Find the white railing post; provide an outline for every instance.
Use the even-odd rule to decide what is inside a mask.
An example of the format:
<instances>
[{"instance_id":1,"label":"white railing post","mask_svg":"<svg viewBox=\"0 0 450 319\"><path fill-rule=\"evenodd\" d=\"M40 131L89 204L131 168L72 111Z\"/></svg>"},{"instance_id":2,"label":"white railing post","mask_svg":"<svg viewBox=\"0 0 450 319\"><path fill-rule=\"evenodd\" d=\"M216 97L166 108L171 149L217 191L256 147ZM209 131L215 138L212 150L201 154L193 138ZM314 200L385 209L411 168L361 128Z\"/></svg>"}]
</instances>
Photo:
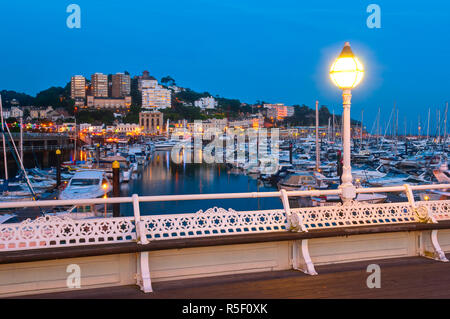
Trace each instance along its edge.
<instances>
[{"instance_id":1,"label":"white railing post","mask_svg":"<svg viewBox=\"0 0 450 319\"><path fill-rule=\"evenodd\" d=\"M148 240L146 235L145 224L142 222L140 212L139 198L137 194L132 194L133 209L135 220L136 234L138 244L148 244Z\"/></svg>"},{"instance_id":2,"label":"white railing post","mask_svg":"<svg viewBox=\"0 0 450 319\"><path fill-rule=\"evenodd\" d=\"M288 195L286 190L285 189L281 189L280 191L280 195L285 213L286 214L287 228L290 230L304 231L306 232L308 231L304 225L303 222L303 217L297 212L292 213L290 207Z\"/></svg>"},{"instance_id":3,"label":"white railing post","mask_svg":"<svg viewBox=\"0 0 450 319\"><path fill-rule=\"evenodd\" d=\"M149 255L148 251L143 251L138 253L137 268L136 281L137 279L137 285L146 293L153 292L152 288L150 272L149 265ZM132 195L133 208L135 220L136 235L137 239L137 243L144 245L149 243L149 242L146 236L145 223L141 219L140 213L139 198L137 194Z\"/></svg>"},{"instance_id":4,"label":"white railing post","mask_svg":"<svg viewBox=\"0 0 450 319\"><path fill-rule=\"evenodd\" d=\"M427 206L421 205L423 206L417 206L415 202L413 193L410 185L406 184L404 184L406 194L413 213L415 218L418 222L429 223L437 223L437 222Z\"/></svg>"},{"instance_id":5,"label":"white railing post","mask_svg":"<svg viewBox=\"0 0 450 319\"><path fill-rule=\"evenodd\" d=\"M419 255L425 257L445 262L449 261L442 250L438 241L438 231L439 230L435 229L430 231L421 231L419 235L418 241L419 245L418 249L419 251ZM408 200L411 205L416 220L420 222L429 223L438 223L432 214L432 213L428 207L423 205L418 207L415 203L414 197L410 185L404 184L405 189ZM426 232L429 236L431 244L433 252L428 251L425 246L425 236Z\"/></svg>"}]
</instances>

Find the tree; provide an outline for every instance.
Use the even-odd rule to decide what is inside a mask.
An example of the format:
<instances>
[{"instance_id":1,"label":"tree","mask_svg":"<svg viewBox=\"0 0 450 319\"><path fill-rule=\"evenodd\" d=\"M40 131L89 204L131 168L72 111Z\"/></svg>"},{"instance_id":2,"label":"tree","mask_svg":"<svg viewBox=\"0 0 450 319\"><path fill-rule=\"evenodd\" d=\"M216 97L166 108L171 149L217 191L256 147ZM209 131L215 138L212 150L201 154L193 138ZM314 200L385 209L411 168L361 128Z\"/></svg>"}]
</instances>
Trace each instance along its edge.
<instances>
[{"instance_id":1,"label":"tree","mask_svg":"<svg viewBox=\"0 0 450 319\"><path fill-rule=\"evenodd\" d=\"M21 106L26 106L33 105L34 101L34 97L31 96L27 94L8 90L2 90L1 92L0 90L0 94L2 98L3 107L11 107L11 104L12 100L17 100Z\"/></svg>"},{"instance_id":2,"label":"tree","mask_svg":"<svg viewBox=\"0 0 450 319\"><path fill-rule=\"evenodd\" d=\"M176 85L175 80L170 76L166 76L162 78L161 79L161 83L167 86L171 86Z\"/></svg>"},{"instance_id":3,"label":"tree","mask_svg":"<svg viewBox=\"0 0 450 319\"><path fill-rule=\"evenodd\" d=\"M77 123L87 123L96 125L100 125L104 124L109 125L113 124L115 118L113 112L109 110L82 110L76 114L76 117Z\"/></svg>"},{"instance_id":4,"label":"tree","mask_svg":"<svg viewBox=\"0 0 450 319\"><path fill-rule=\"evenodd\" d=\"M138 89L138 80L137 78L133 78L132 80L131 78L130 93L132 100L132 105L139 106L139 108L142 104L142 98L141 93Z\"/></svg>"},{"instance_id":5,"label":"tree","mask_svg":"<svg viewBox=\"0 0 450 319\"><path fill-rule=\"evenodd\" d=\"M141 111L141 107L136 105L132 105L128 114L123 118L123 122L126 123L139 123L139 114Z\"/></svg>"}]
</instances>

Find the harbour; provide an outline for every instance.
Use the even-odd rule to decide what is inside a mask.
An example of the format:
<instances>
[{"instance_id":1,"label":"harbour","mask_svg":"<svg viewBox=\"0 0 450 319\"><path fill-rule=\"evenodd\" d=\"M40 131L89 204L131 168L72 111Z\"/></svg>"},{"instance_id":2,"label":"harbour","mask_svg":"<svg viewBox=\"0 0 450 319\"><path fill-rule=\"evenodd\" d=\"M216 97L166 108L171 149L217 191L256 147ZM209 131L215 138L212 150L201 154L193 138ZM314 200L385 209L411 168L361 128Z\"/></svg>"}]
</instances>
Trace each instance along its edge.
<instances>
[{"instance_id":1,"label":"harbour","mask_svg":"<svg viewBox=\"0 0 450 319\"><path fill-rule=\"evenodd\" d=\"M256 314L277 318L282 310L269 299L295 299L291 313L335 308L300 304L297 299L403 299L450 298L450 189L448 111L448 68L445 5L400 4L356 6L349 3L247 3L243 1L192 3L175 2L144 2L137 9L124 2L101 4L83 1L62 7L47 3L20 5L6 2L3 9L4 43L0 82L0 299L159 299L151 311L161 310L166 317L229 317ZM95 304L105 317L105 309L130 310L117 304L117 308ZM160 299L181 299L180 303Z\"/></svg>"}]
</instances>

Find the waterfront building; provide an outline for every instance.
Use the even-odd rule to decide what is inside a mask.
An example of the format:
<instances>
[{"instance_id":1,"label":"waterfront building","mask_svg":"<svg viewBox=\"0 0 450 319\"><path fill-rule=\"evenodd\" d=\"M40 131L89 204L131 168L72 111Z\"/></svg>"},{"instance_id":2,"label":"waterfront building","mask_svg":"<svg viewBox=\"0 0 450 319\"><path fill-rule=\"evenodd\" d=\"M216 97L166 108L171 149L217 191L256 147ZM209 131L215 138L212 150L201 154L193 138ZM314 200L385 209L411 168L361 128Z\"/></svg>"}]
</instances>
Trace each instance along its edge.
<instances>
[{"instance_id":1,"label":"waterfront building","mask_svg":"<svg viewBox=\"0 0 450 319\"><path fill-rule=\"evenodd\" d=\"M61 108L47 112L46 117L48 119L53 120L51 121L63 120L71 117L69 113L64 109L62 108Z\"/></svg>"},{"instance_id":2,"label":"waterfront building","mask_svg":"<svg viewBox=\"0 0 450 319\"><path fill-rule=\"evenodd\" d=\"M112 75L112 83L111 96L114 97L122 97L129 96L130 94L131 83L130 79L130 75L122 73L117 73Z\"/></svg>"},{"instance_id":3,"label":"waterfront building","mask_svg":"<svg viewBox=\"0 0 450 319\"><path fill-rule=\"evenodd\" d=\"M75 132L76 130L76 123L74 122L72 123L64 123L60 125L56 125L57 131L58 132L62 133L65 132Z\"/></svg>"},{"instance_id":4,"label":"waterfront building","mask_svg":"<svg viewBox=\"0 0 450 319\"><path fill-rule=\"evenodd\" d=\"M141 91L144 89L154 89L158 87L158 82L155 78L151 77L150 79L140 79L138 82L138 90Z\"/></svg>"},{"instance_id":5,"label":"waterfront building","mask_svg":"<svg viewBox=\"0 0 450 319\"><path fill-rule=\"evenodd\" d=\"M200 108L203 109L213 109L217 107L218 106L218 102L211 96L209 97L203 97L198 100L197 99L194 103L195 106Z\"/></svg>"},{"instance_id":6,"label":"waterfront building","mask_svg":"<svg viewBox=\"0 0 450 319\"><path fill-rule=\"evenodd\" d=\"M225 131L226 126L227 128L228 123L227 119L209 119L202 122L202 128L205 133L208 130L214 130ZM190 125L193 127L193 124Z\"/></svg>"},{"instance_id":7,"label":"waterfront building","mask_svg":"<svg viewBox=\"0 0 450 319\"><path fill-rule=\"evenodd\" d=\"M154 110L147 110L139 113L139 121L141 129L142 132L152 134L162 134L163 130L164 123L163 122L163 115L161 112Z\"/></svg>"},{"instance_id":8,"label":"waterfront building","mask_svg":"<svg viewBox=\"0 0 450 319\"><path fill-rule=\"evenodd\" d=\"M163 88L158 85L154 88L142 88L142 108L148 108L163 109L171 107L171 91Z\"/></svg>"},{"instance_id":9,"label":"waterfront building","mask_svg":"<svg viewBox=\"0 0 450 319\"><path fill-rule=\"evenodd\" d=\"M8 109L6 108L2 110L2 115L4 119L7 119L11 117L11 111Z\"/></svg>"},{"instance_id":10,"label":"waterfront building","mask_svg":"<svg viewBox=\"0 0 450 319\"><path fill-rule=\"evenodd\" d=\"M139 124L131 123L120 123L115 126L114 130L119 133L129 133L133 132L138 133L141 131L141 127Z\"/></svg>"},{"instance_id":11,"label":"waterfront building","mask_svg":"<svg viewBox=\"0 0 450 319\"><path fill-rule=\"evenodd\" d=\"M91 126L91 124L87 123L83 123L79 124L79 130L82 132L87 132Z\"/></svg>"},{"instance_id":12,"label":"waterfront building","mask_svg":"<svg viewBox=\"0 0 450 319\"><path fill-rule=\"evenodd\" d=\"M80 125L79 123L79 128L80 132L87 133L91 133L102 132L104 127L104 125L96 126L92 125L88 123L81 123Z\"/></svg>"},{"instance_id":13,"label":"waterfront building","mask_svg":"<svg viewBox=\"0 0 450 319\"><path fill-rule=\"evenodd\" d=\"M156 88L158 85L158 81L152 75L151 77L148 71L143 71L143 73L142 75L137 77L138 81L138 90L141 91L146 88Z\"/></svg>"},{"instance_id":14,"label":"waterfront building","mask_svg":"<svg viewBox=\"0 0 450 319\"><path fill-rule=\"evenodd\" d=\"M314 126L296 126L295 128L300 136L301 137L315 136L316 127ZM328 131L328 127L326 126L320 126L318 127L319 137L321 137L325 136L329 133Z\"/></svg>"},{"instance_id":15,"label":"waterfront building","mask_svg":"<svg viewBox=\"0 0 450 319\"><path fill-rule=\"evenodd\" d=\"M76 75L71 77L71 98L75 100L80 99L85 99L86 95L86 80L84 76L80 75Z\"/></svg>"},{"instance_id":16,"label":"waterfront building","mask_svg":"<svg viewBox=\"0 0 450 319\"><path fill-rule=\"evenodd\" d=\"M10 116L14 118L18 118L23 117L23 111L19 108L15 106L12 106L10 112Z\"/></svg>"},{"instance_id":17,"label":"waterfront building","mask_svg":"<svg viewBox=\"0 0 450 319\"><path fill-rule=\"evenodd\" d=\"M87 102L86 104L87 108L104 109L110 109L118 111L121 110L128 110L131 105L131 96L126 96L122 98L115 98L87 96Z\"/></svg>"},{"instance_id":18,"label":"waterfront building","mask_svg":"<svg viewBox=\"0 0 450 319\"><path fill-rule=\"evenodd\" d=\"M228 126L231 127L247 129L248 128L259 128L264 126L264 119L262 115L261 114L257 114L241 120L229 121Z\"/></svg>"},{"instance_id":19,"label":"waterfront building","mask_svg":"<svg viewBox=\"0 0 450 319\"><path fill-rule=\"evenodd\" d=\"M46 108L36 108L30 109L30 117L33 119L47 119L47 114L53 111L53 108L50 106Z\"/></svg>"},{"instance_id":20,"label":"waterfront building","mask_svg":"<svg viewBox=\"0 0 450 319\"><path fill-rule=\"evenodd\" d=\"M172 90L175 94L178 93L183 92L181 91L185 91L185 89L181 87L174 85L167 87Z\"/></svg>"},{"instance_id":21,"label":"waterfront building","mask_svg":"<svg viewBox=\"0 0 450 319\"><path fill-rule=\"evenodd\" d=\"M287 106L281 103L277 103L279 104L264 104L264 108L268 109L267 110L267 117L273 119L284 119L284 118L293 116L295 111L293 106Z\"/></svg>"},{"instance_id":22,"label":"waterfront building","mask_svg":"<svg viewBox=\"0 0 450 319\"><path fill-rule=\"evenodd\" d=\"M92 94L93 96L98 97L108 97L108 76L104 74L100 73L96 73L91 76Z\"/></svg>"}]
</instances>

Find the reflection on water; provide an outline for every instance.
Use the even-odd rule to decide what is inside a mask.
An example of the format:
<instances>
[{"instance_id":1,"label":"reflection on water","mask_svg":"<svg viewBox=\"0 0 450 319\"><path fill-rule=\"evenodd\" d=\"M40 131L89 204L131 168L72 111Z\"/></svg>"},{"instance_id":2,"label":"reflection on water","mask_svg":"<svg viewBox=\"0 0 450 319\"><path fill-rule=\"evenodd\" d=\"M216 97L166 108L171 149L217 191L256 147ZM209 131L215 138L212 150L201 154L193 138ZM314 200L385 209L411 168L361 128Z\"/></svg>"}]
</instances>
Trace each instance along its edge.
<instances>
[{"instance_id":1,"label":"reflection on water","mask_svg":"<svg viewBox=\"0 0 450 319\"><path fill-rule=\"evenodd\" d=\"M186 163L176 164L170 160L170 151L158 151L153 154L151 162L146 167L142 168L137 177L126 184L122 185L122 196L129 196L133 194L144 195L166 195L189 194L227 193L276 191L276 188L259 185L257 180L242 174L232 174L225 164L206 164ZM141 215L179 213L193 213L213 207L231 208L238 211L244 211L248 210L282 208L280 198L263 198L259 199L228 199L163 202L140 203ZM122 204L120 213L127 216L133 214L131 205Z\"/></svg>"}]
</instances>

